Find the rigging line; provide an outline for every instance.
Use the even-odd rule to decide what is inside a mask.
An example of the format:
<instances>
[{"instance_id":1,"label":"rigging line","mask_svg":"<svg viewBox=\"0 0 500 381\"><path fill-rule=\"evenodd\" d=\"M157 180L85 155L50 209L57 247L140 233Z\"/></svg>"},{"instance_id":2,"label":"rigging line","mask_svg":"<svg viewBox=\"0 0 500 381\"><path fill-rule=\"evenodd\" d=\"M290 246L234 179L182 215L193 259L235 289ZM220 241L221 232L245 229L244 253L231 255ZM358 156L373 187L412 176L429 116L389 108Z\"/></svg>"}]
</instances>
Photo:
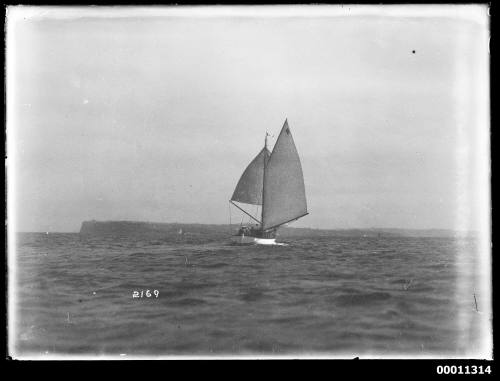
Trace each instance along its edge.
<instances>
[{"instance_id":1,"label":"rigging line","mask_svg":"<svg viewBox=\"0 0 500 381\"><path fill-rule=\"evenodd\" d=\"M231 203L240 210L260 224L261 222L254 217L246 211L240 207L231 200L230 201ZM243 217L242 220L243 222Z\"/></svg>"}]
</instances>

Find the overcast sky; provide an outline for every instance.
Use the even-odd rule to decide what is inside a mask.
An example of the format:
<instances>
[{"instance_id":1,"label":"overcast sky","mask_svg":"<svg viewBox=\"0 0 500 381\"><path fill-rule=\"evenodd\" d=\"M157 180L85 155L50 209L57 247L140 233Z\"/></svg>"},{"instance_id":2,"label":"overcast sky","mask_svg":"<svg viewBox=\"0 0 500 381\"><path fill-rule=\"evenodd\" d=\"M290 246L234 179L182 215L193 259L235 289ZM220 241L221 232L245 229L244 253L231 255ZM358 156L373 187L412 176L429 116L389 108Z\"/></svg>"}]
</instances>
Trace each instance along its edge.
<instances>
[{"instance_id":1,"label":"overcast sky","mask_svg":"<svg viewBox=\"0 0 500 381\"><path fill-rule=\"evenodd\" d=\"M390 7L345 9L337 6L311 14L303 7L291 15L274 8L272 12L240 8L233 14L217 14L213 9L176 12L163 8L143 11L43 9L11 12L8 21L8 161L11 196L10 213L19 231L78 231L83 220L132 220L172 222L229 223L228 201L243 170L262 147L266 130L276 135L287 117L302 162L309 214L292 226L331 228L362 228L373 227L479 229L484 222L489 170L488 27L487 9L476 6L469 12L456 12L457 6L425 8L429 13L421 15L416 7L400 7L398 15L389 14ZM461 17L469 13L480 17ZM233 223L238 213L233 209Z\"/></svg>"}]
</instances>

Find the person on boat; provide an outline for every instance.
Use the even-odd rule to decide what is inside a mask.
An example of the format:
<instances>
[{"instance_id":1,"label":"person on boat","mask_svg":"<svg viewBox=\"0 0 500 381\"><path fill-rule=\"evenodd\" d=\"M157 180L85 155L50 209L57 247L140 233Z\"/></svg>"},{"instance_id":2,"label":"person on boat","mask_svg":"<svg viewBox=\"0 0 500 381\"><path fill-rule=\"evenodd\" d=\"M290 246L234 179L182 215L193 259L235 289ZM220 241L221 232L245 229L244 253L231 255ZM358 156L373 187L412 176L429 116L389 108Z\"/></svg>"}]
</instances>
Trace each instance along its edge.
<instances>
[{"instance_id":1,"label":"person on boat","mask_svg":"<svg viewBox=\"0 0 500 381\"><path fill-rule=\"evenodd\" d=\"M240 227L238 234L241 235L248 235L249 231L249 228L247 226L244 226Z\"/></svg>"}]
</instances>

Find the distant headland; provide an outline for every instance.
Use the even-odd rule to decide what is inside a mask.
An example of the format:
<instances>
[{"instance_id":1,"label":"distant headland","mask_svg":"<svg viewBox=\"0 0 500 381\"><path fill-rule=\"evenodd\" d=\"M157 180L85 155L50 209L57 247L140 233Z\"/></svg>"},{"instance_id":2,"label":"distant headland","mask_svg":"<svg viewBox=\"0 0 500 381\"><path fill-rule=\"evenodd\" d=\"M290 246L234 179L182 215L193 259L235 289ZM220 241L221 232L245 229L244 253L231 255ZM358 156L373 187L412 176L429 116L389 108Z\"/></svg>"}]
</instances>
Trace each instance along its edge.
<instances>
[{"instance_id":1,"label":"distant headland","mask_svg":"<svg viewBox=\"0 0 500 381\"><path fill-rule=\"evenodd\" d=\"M85 235L151 235L196 234L228 234L234 231L238 225L232 225L173 223L141 222L142 221L100 221L92 220L90 221L84 221L81 226L80 234ZM283 237L318 237L322 236L326 237L330 236L349 237L473 237L478 234L475 232L465 232L443 229L409 229L387 228L355 229L322 229L304 228L284 227L279 230L279 235Z\"/></svg>"}]
</instances>

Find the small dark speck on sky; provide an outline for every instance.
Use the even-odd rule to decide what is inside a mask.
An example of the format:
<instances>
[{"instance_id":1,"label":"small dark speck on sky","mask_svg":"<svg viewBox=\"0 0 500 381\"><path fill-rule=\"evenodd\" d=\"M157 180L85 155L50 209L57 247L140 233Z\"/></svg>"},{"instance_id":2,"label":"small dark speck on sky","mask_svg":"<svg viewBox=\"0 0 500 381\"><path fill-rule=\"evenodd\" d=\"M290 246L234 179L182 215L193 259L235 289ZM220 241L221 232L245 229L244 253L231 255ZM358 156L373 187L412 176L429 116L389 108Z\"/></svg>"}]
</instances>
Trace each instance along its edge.
<instances>
[{"instance_id":1,"label":"small dark speck on sky","mask_svg":"<svg viewBox=\"0 0 500 381\"><path fill-rule=\"evenodd\" d=\"M414 55L416 51L414 50L412 52Z\"/></svg>"}]
</instances>

